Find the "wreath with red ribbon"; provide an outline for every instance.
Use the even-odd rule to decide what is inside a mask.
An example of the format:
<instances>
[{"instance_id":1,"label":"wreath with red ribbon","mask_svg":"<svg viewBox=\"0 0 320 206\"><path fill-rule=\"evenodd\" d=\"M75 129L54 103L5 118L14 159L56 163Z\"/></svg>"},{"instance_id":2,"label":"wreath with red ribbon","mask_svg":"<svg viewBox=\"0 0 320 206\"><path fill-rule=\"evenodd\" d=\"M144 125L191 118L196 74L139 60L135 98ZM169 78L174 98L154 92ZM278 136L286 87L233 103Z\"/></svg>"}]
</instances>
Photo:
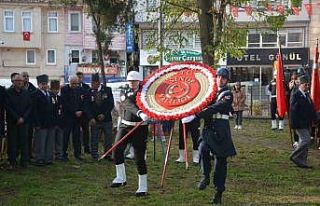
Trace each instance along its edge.
<instances>
[{"instance_id":1,"label":"wreath with red ribbon","mask_svg":"<svg viewBox=\"0 0 320 206\"><path fill-rule=\"evenodd\" d=\"M151 118L157 120L177 120L196 113L204 109L208 104L212 102L216 95L217 90L216 77L216 73L214 69L204 64L196 62L184 62L182 63L173 63L158 70L153 74L145 79L141 88L137 96L137 103L139 108Z\"/></svg>"}]
</instances>

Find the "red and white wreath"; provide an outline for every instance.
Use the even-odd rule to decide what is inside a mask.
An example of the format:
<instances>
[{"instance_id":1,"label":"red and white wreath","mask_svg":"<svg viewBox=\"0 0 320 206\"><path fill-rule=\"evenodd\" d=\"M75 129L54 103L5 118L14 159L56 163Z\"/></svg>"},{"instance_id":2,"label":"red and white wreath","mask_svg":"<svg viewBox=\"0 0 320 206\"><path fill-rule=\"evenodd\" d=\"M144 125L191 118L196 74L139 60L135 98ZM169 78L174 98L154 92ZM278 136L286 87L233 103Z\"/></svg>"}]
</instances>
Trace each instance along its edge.
<instances>
[{"instance_id":1,"label":"red and white wreath","mask_svg":"<svg viewBox=\"0 0 320 206\"><path fill-rule=\"evenodd\" d=\"M184 62L182 63L173 63L160 69L150 76L145 79L141 89L137 96L137 102L140 109L150 117L157 120L177 120L196 113L204 109L208 104L212 102L216 95L217 89L216 80L216 73L214 69L204 64L196 62Z\"/></svg>"}]
</instances>

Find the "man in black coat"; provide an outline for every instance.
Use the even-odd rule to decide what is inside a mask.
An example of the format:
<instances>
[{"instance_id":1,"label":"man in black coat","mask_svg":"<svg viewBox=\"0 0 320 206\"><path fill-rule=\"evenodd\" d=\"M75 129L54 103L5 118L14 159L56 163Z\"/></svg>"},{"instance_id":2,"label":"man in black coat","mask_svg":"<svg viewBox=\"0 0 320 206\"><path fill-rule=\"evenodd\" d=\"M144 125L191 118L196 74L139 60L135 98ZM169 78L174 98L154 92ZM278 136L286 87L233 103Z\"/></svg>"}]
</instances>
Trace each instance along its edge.
<instances>
[{"instance_id":1,"label":"man in black coat","mask_svg":"<svg viewBox=\"0 0 320 206\"><path fill-rule=\"evenodd\" d=\"M81 120L84 114L86 105L85 104L85 98L86 94L79 86L79 82L78 77L74 76L70 76L69 85L64 86L61 90L61 94L62 106L64 110L64 135L63 158L64 161L68 161L68 156L67 151L69 143L69 137L72 132L72 139L74 150L74 156L77 160L82 161L81 152L80 130Z\"/></svg>"},{"instance_id":2,"label":"man in black coat","mask_svg":"<svg viewBox=\"0 0 320 206\"><path fill-rule=\"evenodd\" d=\"M5 102L5 98L6 92L4 87L0 86L0 139L4 137L5 133L5 118L4 116L5 112L4 108Z\"/></svg>"},{"instance_id":3,"label":"man in black coat","mask_svg":"<svg viewBox=\"0 0 320 206\"><path fill-rule=\"evenodd\" d=\"M25 168L29 159L28 156L28 141L27 137L28 133L28 124L31 113L32 106L30 94L27 90L24 89L23 78L21 75L15 75L12 80L14 85L7 90L7 96L5 104L7 115L8 137L8 158L11 168L15 168L17 164L16 159L20 152L20 165Z\"/></svg>"},{"instance_id":4,"label":"man in black coat","mask_svg":"<svg viewBox=\"0 0 320 206\"><path fill-rule=\"evenodd\" d=\"M210 181L211 165L211 152L214 156L215 162L213 183L215 187L216 192L213 197L213 204L221 204L222 194L225 190L225 185L227 174L227 157L234 156L237 154L232 140L229 122L229 114L232 110L233 95L227 86L229 75L229 71L225 68L220 68L217 72L217 77L218 91L215 100L205 109L194 116L190 116L182 119L183 124L191 121L195 118L204 118L204 126L200 140L199 150L200 156L200 165L203 176L198 186L201 191L206 188Z\"/></svg>"},{"instance_id":5,"label":"man in black coat","mask_svg":"<svg viewBox=\"0 0 320 206\"><path fill-rule=\"evenodd\" d=\"M80 119L80 125L82 129L83 146L85 154L86 153L90 153L89 142L89 119L86 114L83 114L81 118ZM87 96L90 90L90 86L86 84L83 80L84 78L84 74L81 72L77 72L76 74L79 80L79 87L85 92Z\"/></svg>"},{"instance_id":6,"label":"man in black coat","mask_svg":"<svg viewBox=\"0 0 320 206\"><path fill-rule=\"evenodd\" d=\"M35 158L35 165L42 166L53 163L54 155L53 156L54 148L53 123L53 115L54 117L53 108L53 103L51 97L51 95L48 90L48 80L49 82L48 75L43 75L37 76L38 88L34 95L34 115L33 122L35 130L34 150Z\"/></svg>"},{"instance_id":7,"label":"man in black coat","mask_svg":"<svg viewBox=\"0 0 320 206\"><path fill-rule=\"evenodd\" d=\"M277 128L277 119L276 121L277 113L277 105L276 96L277 98L276 89L276 71L274 74L274 77L270 82L268 86L268 89L271 95L270 106L271 121L272 125L272 130L276 130ZM279 117L278 116L279 122L279 130L283 130L284 128L284 123L283 118Z\"/></svg>"},{"instance_id":8,"label":"man in black coat","mask_svg":"<svg viewBox=\"0 0 320 206\"><path fill-rule=\"evenodd\" d=\"M112 134L112 119L111 112L114 107L114 100L111 88L103 85L100 82L99 74L97 73L92 75L91 84L91 88L88 94L88 106L87 115L90 119L91 137L91 155L94 160L98 160L99 155L98 151L98 147L99 137L102 130L104 134L104 150L106 151L110 149L112 145L113 141ZM109 155L108 159L112 159Z\"/></svg>"},{"instance_id":9,"label":"man in black coat","mask_svg":"<svg viewBox=\"0 0 320 206\"><path fill-rule=\"evenodd\" d=\"M28 149L29 157L33 158L32 157L33 147L34 129L34 124L33 126L34 120L33 118L34 114L34 108L32 104L31 116L28 121L29 121L28 124ZM28 91L30 95L32 100L37 89L29 80L29 76L28 72L22 72L21 75L23 76L24 80L24 88ZM33 105L33 100L32 102Z\"/></svg>"},{"instance_id":10,"label":"man in black coat","mask_svg":"<svg viewBox=\"0 0 320 206\"><path fill-rule=\"evenodd\" d=\"M299 140L298 145L290 155L290 160L297 166L301 168L312 168L307 165L307 161L308 149L310 142L311 142L310 129L312 122L315 118L315 113L312 101L310 97L308 92L309 88L309 82L306 76L299 77L300 83L299 87L292 96L290 100L290 116L291 126L299 136Z\"/></svg>"},{"instance_id":11,"label":"man in black coat","mask_svg":"<svg viewBox=\"0 0 320 206\"><path fill-rule=\"evenodd\" d=\"M60 81L58 80L51 80L50 84L51 96L52 101L54 106L53 107L54 114L53 119L53 133L55 144L55 159L58 160L63 160L63 142L64 144L63 129L64 126L63 121L63 110L61 98L60 85Z\"/></svg>"}]
</instances>

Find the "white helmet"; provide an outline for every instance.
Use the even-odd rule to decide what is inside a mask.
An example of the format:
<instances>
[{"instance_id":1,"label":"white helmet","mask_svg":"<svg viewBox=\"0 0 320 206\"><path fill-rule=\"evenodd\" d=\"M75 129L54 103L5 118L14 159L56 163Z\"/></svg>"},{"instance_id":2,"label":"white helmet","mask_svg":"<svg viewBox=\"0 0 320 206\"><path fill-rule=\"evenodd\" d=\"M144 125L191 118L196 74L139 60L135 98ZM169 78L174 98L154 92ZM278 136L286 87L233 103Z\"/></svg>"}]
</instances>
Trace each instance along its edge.
<instances>
[{"instance_id":1,"label":"white helmet","mask_svg":"<svg viewBox=\"0 0 320 206\"><path fill-rule=\"evenodd\" d=\"M130 71L127 75L127 81L142 81L141 74L140 76L139 72L135 71Z\"/></svg>"}]
</instances>

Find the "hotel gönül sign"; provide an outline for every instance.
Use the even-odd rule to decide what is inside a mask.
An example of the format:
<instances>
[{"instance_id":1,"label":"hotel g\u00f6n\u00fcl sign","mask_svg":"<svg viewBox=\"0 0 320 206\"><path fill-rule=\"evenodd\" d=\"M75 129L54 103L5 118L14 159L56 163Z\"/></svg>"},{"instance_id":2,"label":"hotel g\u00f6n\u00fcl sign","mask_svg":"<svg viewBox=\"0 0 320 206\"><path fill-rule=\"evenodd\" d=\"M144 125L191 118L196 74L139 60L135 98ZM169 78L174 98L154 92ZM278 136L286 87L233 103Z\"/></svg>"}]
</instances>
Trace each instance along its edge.
<instances>
[{"instance_id":1,"label":"hotel g\u00f6n\u00fcl sign","mask_svg":"<svg viewBox=\"0 0 320 206\"><path fill-rule=\"evenodd\" d=\"M235 58L231 58L229 54L228 53L227 61L227 65L231 66L234 65L242 65L246 66L253 65L273 65L273 64L276 59L277 54L279 49L275 48L276 49L264 49L260 48L262 49L247 49L241 57ZM309 52L309 48L283 48L281 49L284 62L284 65L304 65L308 64L309 60L308 56Z\"/></svg>"},{"instance_id":2,"label":"hotel g\u00f6n\u00fcl sign","mask_svg":"<svg viewBox=\"0 0 320 206\"><path fill-rule=\"evenodd\" d=\"M99 65L89 66L80 66L80 64L77 68L78 73L79 72L83 72L83 73L88 75L89 74L100 73L101 70ZM116 66L105 66L105 75L118 75L119 73L119 68Z\"/></svg>"}]
</instances>

